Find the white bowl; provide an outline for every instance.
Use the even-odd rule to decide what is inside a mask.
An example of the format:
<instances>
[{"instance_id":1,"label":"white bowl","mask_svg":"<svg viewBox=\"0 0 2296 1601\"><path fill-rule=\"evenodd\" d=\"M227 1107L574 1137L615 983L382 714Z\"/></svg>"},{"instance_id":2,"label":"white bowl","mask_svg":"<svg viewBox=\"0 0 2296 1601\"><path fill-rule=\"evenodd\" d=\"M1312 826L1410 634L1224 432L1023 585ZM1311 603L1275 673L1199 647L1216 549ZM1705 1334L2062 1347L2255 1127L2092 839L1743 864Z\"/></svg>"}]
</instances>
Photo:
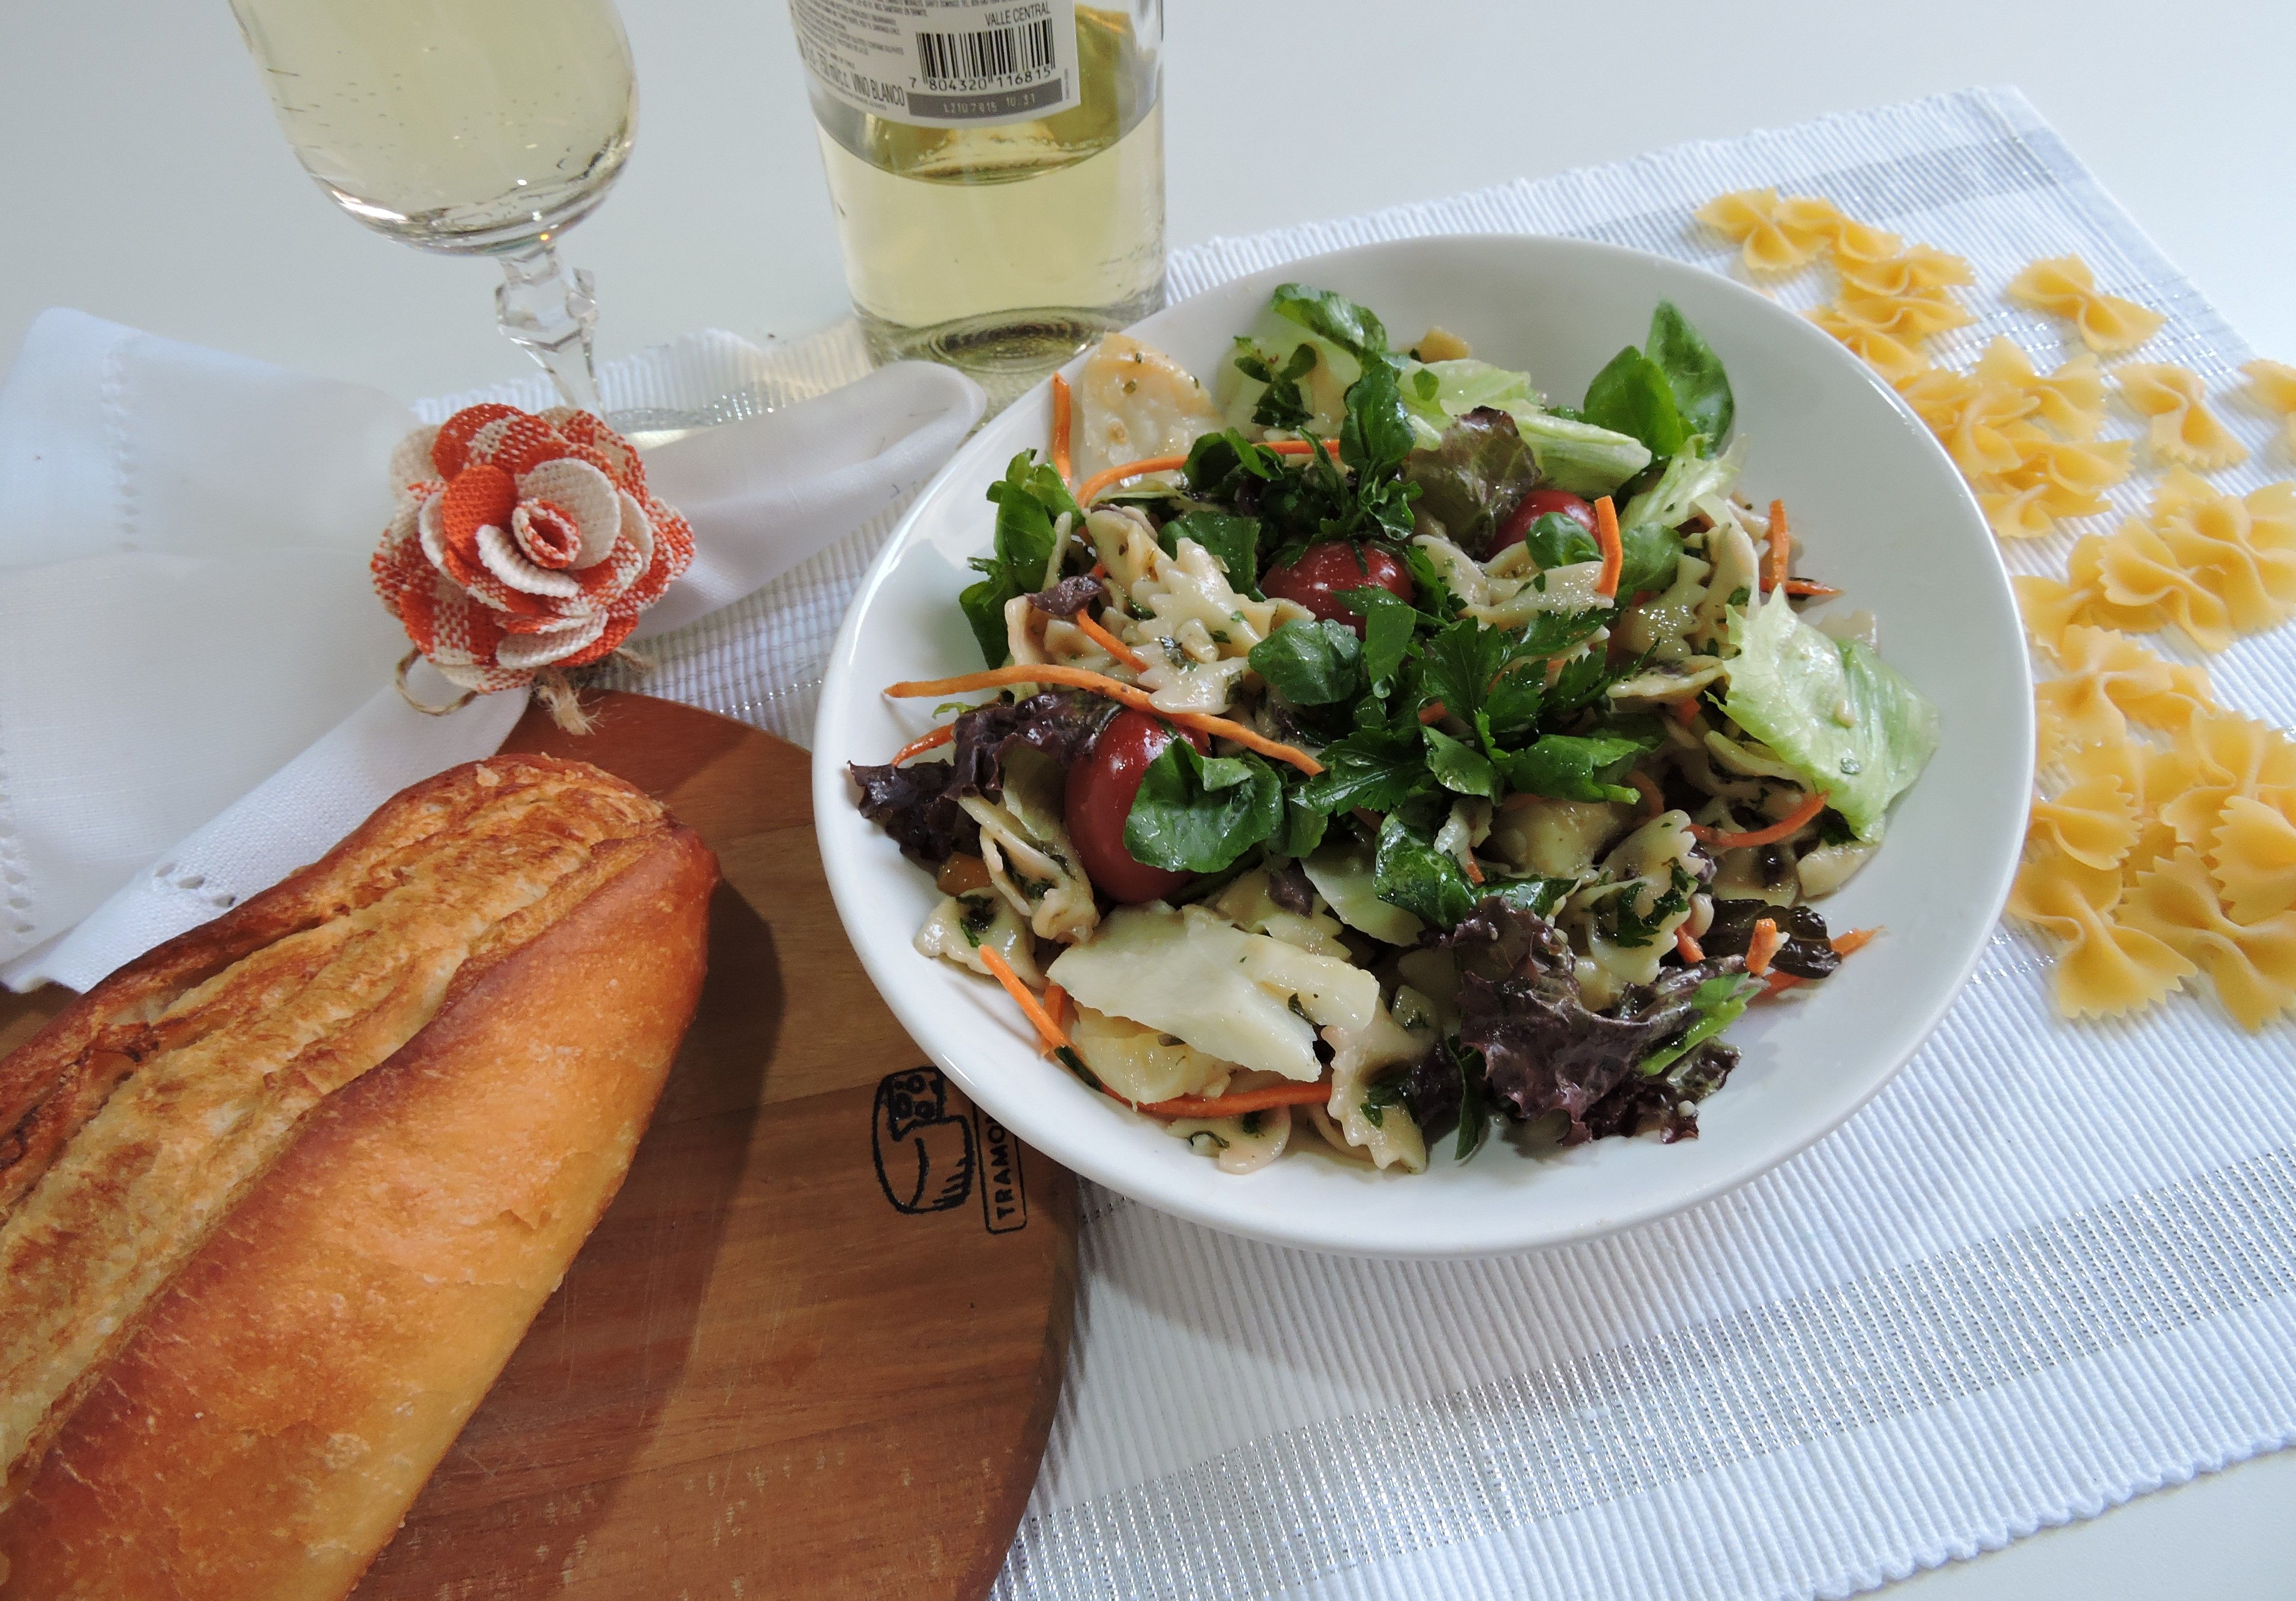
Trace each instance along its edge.
<instances>
[{"instance_id":1,"label":"white bowl","mask_svg":"<svg viewBox=\"0 0 2296 1601\"><path fill-rule=\"evenodd\" d=\"M1642 343L1656 300L1675 300L1726 363L1750 456L1743 486L1759 504L1784 496L1807 569L1878 616L1882 654L1940 707L1943 742L1919 784L1899 803L1876 859L1823 910L1835 927L1882 924L1888 931L1826 982L1784 1003L1758 1007L1729 1033L1745 1057L1723 1090L1702 1106L1698 1139L1610 1139L1531 1156L1498 1137L1463 1165L1442 1141L1423 1175L1376 1172L1326 1156L1302 1119L1286 1156L1253 1175L1234 1177L1039 1056L1028 1026L996 984L915 952L912 938L937 898L931 881L856 810L847 763L877 764L931 724L931 705L883 698L885 684L977 669L980 653L955 601L971 558L989 547L993 510L981 494L1018 449L1048 446L1048 390L1042 385L982 429L925 489L861 587L831 655L815 737L815 802L819 844L840 915L871 976L914 1039L987 1111L1038 1149L1103 1185L1215 1229L1321 1251L1387 1256L1466 1256L1586 1239L1700 1202L1759 1174L1832 1131L1885 1083L1936 1025L1972 968L2003 904L2022 838L2035 744L2027 658L2006 576L1981 514L1945 453L1891 391L1829 337L1745 287L1708 272L1624 249L1546 237L1412 239L1338 252L1229 283L1146 319L1135 331L1206 378L1283 281L1334 289L1374 309L1400 344L1439 324L1567 403L1621 346Z\"/></svg>"}]
</instances>

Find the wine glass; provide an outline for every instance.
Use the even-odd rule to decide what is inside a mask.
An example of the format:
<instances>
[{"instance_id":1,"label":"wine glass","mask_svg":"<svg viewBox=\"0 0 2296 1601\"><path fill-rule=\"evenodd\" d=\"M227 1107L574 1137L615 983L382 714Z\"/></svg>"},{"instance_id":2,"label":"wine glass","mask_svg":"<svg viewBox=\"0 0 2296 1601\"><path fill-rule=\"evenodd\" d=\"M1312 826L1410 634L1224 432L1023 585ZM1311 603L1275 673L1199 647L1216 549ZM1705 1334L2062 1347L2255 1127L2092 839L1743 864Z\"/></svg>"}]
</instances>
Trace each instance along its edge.
<instances>
[{"instance_id":1,"label":"wine glass","mask_svg":"<svg viewBox=\"0 0 2296 1601\"><path fill-rule=\"evenodd\" d=\"M426 250L498 257L506 280L495 292L500 328L548 371L566 404L600 414L590 336L597 314L589 273L565 270L555 249L557 234L596 207L620 170L634 136L637 100L629 46L611 0L231 0L245 41L263 75L281 124L301 164L337 203L369 227Z\"/></svg>"}]
</instances>

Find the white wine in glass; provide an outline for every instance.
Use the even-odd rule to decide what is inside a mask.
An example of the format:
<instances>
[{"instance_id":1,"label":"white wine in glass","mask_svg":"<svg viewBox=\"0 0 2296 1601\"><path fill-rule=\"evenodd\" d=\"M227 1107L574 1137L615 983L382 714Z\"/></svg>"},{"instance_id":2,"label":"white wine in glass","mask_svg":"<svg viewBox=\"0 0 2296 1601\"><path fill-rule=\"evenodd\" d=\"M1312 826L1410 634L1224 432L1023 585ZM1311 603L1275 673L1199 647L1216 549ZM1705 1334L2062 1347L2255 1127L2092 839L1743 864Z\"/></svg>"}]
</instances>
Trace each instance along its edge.
<instances>
[{"instance_id":1,"label":"white wine in glass","mask_svg":"<svg viewBox=\"0 0 2296 1601\"><path fill-rule=\"evenodd\" d=\"M636 100L631 53L612 0L231 0L287 138L303 166L337 203L370 227L424 249L500 257L506 278L496 296L503 329L548 370L567 404L598 412L589 333L596 314L587 273L567 273L556 257L556 235L597 206L622 167L635 134Z\"/></svg>"}]
</instances>

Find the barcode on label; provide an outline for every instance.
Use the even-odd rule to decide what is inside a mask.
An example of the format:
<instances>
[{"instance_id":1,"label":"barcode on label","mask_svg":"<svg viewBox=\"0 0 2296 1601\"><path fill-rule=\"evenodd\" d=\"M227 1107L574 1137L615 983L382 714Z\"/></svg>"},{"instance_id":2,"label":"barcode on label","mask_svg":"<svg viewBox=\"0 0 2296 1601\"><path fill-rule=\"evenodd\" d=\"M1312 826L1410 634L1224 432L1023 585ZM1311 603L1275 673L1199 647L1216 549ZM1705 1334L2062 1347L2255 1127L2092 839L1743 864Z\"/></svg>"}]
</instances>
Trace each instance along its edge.
<instances>
[{"instance_id":1,"label":"barcode on label","mask_svg":"<svg viewBox=\"0 0 2296 1601\"><path fill-rule=\"evenodd\" d=\"M1057 65L1053 21L1041 20L1025 25L965 32L922 31L915 35L921 73L926 84L936 87L974 83L1027 83Z\"/></svg>"}]
</instances>

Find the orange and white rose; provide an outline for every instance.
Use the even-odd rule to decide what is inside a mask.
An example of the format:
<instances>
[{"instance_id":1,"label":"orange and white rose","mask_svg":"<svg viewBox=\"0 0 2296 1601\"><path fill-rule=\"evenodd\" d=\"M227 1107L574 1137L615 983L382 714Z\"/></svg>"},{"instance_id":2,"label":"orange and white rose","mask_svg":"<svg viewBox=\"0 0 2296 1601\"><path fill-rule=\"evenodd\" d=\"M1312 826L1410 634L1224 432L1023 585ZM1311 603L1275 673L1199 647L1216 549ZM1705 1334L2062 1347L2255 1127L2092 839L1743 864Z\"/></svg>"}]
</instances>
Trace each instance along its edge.
<instances>
[{"instance_id":1,"label":"orange and white rose","mask_svg":"<svg viewBox=\"0 0 2296 1601\"><path fill-rule=\"evenodd\" d=\"M481 693L527 688L540 671L580 666L611 655L693 558L693 533L683 517L649 494L636 450L594 415L562 407L536 415L501 404L464 408L438 428L418 429L401 442L390 463L400 504L370 564L377 592L423 655L453 683Z\"/></svg>"}]
</instances>

